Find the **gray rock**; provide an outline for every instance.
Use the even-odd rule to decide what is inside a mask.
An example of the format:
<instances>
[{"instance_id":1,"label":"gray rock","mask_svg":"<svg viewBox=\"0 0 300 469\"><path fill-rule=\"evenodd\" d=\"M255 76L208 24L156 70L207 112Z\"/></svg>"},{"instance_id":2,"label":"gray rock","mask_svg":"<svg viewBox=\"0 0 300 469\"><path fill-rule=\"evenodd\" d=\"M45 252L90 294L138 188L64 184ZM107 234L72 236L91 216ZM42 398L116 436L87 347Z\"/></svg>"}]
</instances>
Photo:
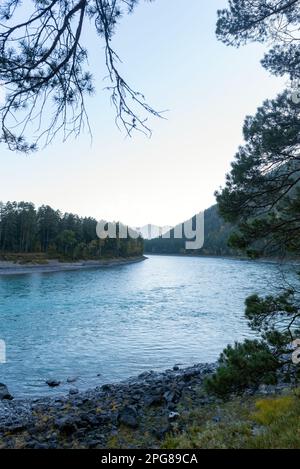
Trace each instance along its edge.
<instances>
[{"instance_id":1,"label":"gray rock","mask_svg":"<svg viewBox=\"0 0 300 469\"><path fill-rule=\"evenodd\" d=\"M78 377L76 376L72 377L68 377L67 379L67 383L73 383L77 381L78 379Z\"/></svg>"},{"instance_id":2,"label":"gray rock","mask_svg":"<svg viewBox=\"0 0 300 469\"><path fill-rule=\"evenodd\" d=\"M72 434L72 433L76 432L77 428L75 420L70 417L64 417L60 418L55 421L55 424L59 431L68 435Z\"/></svg>"},{"instance_id":3,"label":"gray rock","mask_svg":"<svg viewBox=\"0 0 300 469\"><path fill-rule=\"evenodd\" d=\"M97 416L97 418L98 422L103 425L104 424L106 424L112 421L112 415L108 413L102 413Z\"/></svg>"},{"instance_id":4,"label":"gray rock","mask_svg":"<svg viewBox=\"0 0 300 469\"><path fill-rule=\"evenodd\" d=\"M271 385L265 385L263 384L259 386L258 393L261 394L266 395L275 394L276 392L276 387Z\"/></svg>"},{"instance_id":5,"label":"gray rock","mask_svg":"<svg viewBox=\"0 0 300 469\"><path fill-rule=\"evenodd\" d=\"M162 396L159 394L153 394L146 396L144 399L144 404L149 407L161 404L162 402Z\"/></svg>"},{"instance_id":6,"label":"gray rock","mask_svg":"<svg viewBox=\"0 0 300 469\"><path fill-rule=\"evenodd\" d=\"M87 445L88 447L88 448L92 449L97 447L100 443L101 445L101 441L95 440L90 440Z\"/></svg>"},{"instance_id":7,"label":"gray rock","mask_svg":"<svg viewBox=\"0 0 300 469\"><path fill-rule=\"evenodd\" d=\"M71 389L70 387L69 394L71 395L75 395L79 393L79 391L76 387L72 387Z\"/></svg>"},{"instance_id":8,"label":"gray rock","mask_svg":"<svg viewBox=\"0 0 300 469\"><path fill-rule=\"evenodd\" d=\"M0 400L12 400L13 398L14 397L10 394L6 385L2 383L0 383Z\"/></svg>"},{"instance_id":9,"label":"gray rock","mask_svg":"<svg viewBox=\"0 0 300 469\"><path fill-rule=\"evenodd\" d=\"M36 449L40 449L45 450L49 449L49 448L48 444L42 443L41 443L38 442L34 444L33 448Z\"/></svg>"},{"instance_id":10,"label":"gray rock","mask_svg":"<svg viewBox=\"0 0 300 469\"><path fill-rule=\"evenodd\" d=\"M262 435L265 431L266 430L262 427L256 425L252 428L251 432L254 437L258 436Z\"/></svg>"},{"instance_id":11,"label":"gray rock","mask_svg":"<svg viewBox=\"0 0 300 469\"><path fill-rule=\"evenodd\" d=\"M46 382L46 384L50 387L56 387L60 385L61 383L60 381L52 379L48 379Z\"/></svg>"},{"instance_id":12,"label":"gray rock","mask_svg":"<svg viewBox=\"0 0 300 469\"><path fill-rule=\"evenodd\" d=\"M167 426L162 426L161 428L155 429L152 430L152 434L159 440L162 440L172 429L173 428L169 425L165 425Z\"/></svg>"},{"instance_id":13,"label":"gray rock","mask_svg":"<svg viewBox=\"0 0 300 469\"><path fill-rule=\"evenodd\" d=\"M206 397L201 397L198 401L199 405L204 406L209 404L213 402L214 402L214 398L212 397L206 396L208 397L204 396Z\"/></svg>"},{"instance_id":14,"label":"gray rock","mask_svg":"<svg viewBox=\"0 0 300 469\"><path fill-rule=\"evenodd\" d=\"M110 384L104 384L102 387L102 391L107 392L107 391L111 391L112 387Z\"/></svg>"},{"instance_id":15,"label":"gray rock","mask_svg":"<svg viewBox=\"0 0 300 469\"><path fill-rule=\"evenodd\" d=\"M175 421L173 420L179 419L177 418L181 415L177 412L170 412L168 417L170 421Z\"/></svg>"},{"instance_id":16,"label":"gray rock","mask_svg":"<svg viewBox=\"0 0 300 469\"><path fill-rule=\"evenodd\" d=\"M171 402L172 403L169 403L167 407L169 411L175 411L176 409L176 404L175 404Z\"/></svg>"},{"instance_id":17,"label":"gray rock","mask_svg":"<svg viewBox=\"0 0 300 469\"><path fill-rule=\"evenodd\" d=\"M0 400L0 430L1 436L12 427L16 433L25 427L28 437L25 444L28 448L46 444L50 448L62 448L66 443L66 438L74 437L82 445L86 447L105 447L107 438L118 434L120 424L136 429L141 426L144 431L143 415L147 413L147 407L158 405L150 413L155 413L155 424L150 421L148 430L160 440L169 432L182 431L178 404L182 396L194 402L198 405L205 405L211 402L219 404L215 397L206 396L201 390L204 374L213 371L213 366L202 364L186 368L181 364L175 364L173 369L162 372L146 372L138 377L133 377L120 383L108 384L82 392L77 390L76 384L68 386L69 394L65 396L53 396L36 400ZM54 421L54 433L46 426L40 429L34 411L51 415L51 422ZM49 378L47 384L52 387L59 386L60 382ZM75 382L75 376L64 380L64 384ZM10 437L5 438L5 445L9 448L12 443ZM217 416L220 412L214 411Z\"/></svg>"},{"instance_id":18,"label":"gray rock","mask_svg":"<svg viewBox=\"0 0 300 469\"><path fill-rule=\"evenodd\" d=\"M219 416L214 416L212 419L213 422L216 423L220 423L221 421L221 417Z\"/></svg>"},{"instance_id":19,"label":"gray rock","mask_svg":"<svg viewBox=\"0 0 300 469\"><path fill-rule=\"evenodd\" d=\"M134 406L125 406L120 412L118 417L119 423L120 423L131 428L138 428L137 412Z\"/></svg>"},{"instance_id":20,"label":"gray rock","mask_svg":"<svg viewBox=\"0 0 300 469\"><path fill-rule=\"evenodd\" d=\"M165 392L163 396L167 404L179 402L178 401L181 395L181 391L177 390L179 389L175 389L173 390L169 390Z\"/></svg>"},{"instance_id":21,"label":"gray rock","mask_svg":"<svg viewBox=\"0 0 300 469\"><path fill-rule=\"evenodd\" d=\"M85 422L91 427L95 427L98 426L99 420L97 416L92 412L90 412L83 417Z\"/></svg>"},{"instance_id":22,"label":"gray rock","mask_svg":"<svg viewBox=\"0 0 300 469\"><path fill-rule=\"evenodd\" d=\"M188 370L184 372L183 377L182 377L185 382L189 382L190 381L196 376L199 374L197 371L192 370Z\"/></svg>"},{"instance_id":23,"label":"gray rock","mask_svg":"<svg viewBox=\"0 0 300 469\"><path fill-rule=\"evenodd\" d=\"M48 450L57 449L58 447L57 441L53 440L54 441L50 440L46 445Z\"/></svg>"},{"instance_id":24,"label":"gray rock","mask_svg":"<svg viewBox=\"0 0 300 469\"><path fill-rule=\"evenodd\" d=\"M166 402L169 403L173 402L175 400L176 394L175 396L175 391L168 390L170 391L166 391L163 396Z\"/></svg>"},{"instance_id":25,"label":"gray rock","mask_svg":"<svg viewBox=\"0 0 300 469\"><path fill-rule=\"evenodd\" d=\"M18 422L9 426L9 432L16 433L20 432L25 429L26 429L26 425L25 422Z\"/></svg>"}]
</instances>

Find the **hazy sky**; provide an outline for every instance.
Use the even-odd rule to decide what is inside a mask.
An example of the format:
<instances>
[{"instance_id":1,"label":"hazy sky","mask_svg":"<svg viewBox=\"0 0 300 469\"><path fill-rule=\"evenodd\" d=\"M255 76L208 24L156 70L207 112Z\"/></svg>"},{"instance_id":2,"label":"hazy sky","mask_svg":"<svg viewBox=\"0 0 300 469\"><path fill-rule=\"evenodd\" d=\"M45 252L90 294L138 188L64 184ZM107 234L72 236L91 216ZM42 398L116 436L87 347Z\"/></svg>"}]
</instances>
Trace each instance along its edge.
<instances>
[{"instance_id":1,"label":"hazy sky","mask_svg":"<svg viewBox=\"0 0 300 469\"><path fill-rule=\"evenodd\" d=\"M149 223L173 225L214 204L214 191L224 183L225 174L242 139L242 124L245 116L253 113L265 98L273 98L283 87L283 81L270 76L259 64L265 48L260 45L251 45L238 49L227 47L215 39L216 10L228 3L222 0L190 1L187 8L182 8L183 0L157 0L153 3L141 3L133 14L123 19L113 43L123 60L122 71L134 87L144 92L149 103L157 109L169 109L168 120L151 120L153 135L150 140L138 134L131 140L117 129L114 122L114 113L103 80L105 73L102 45L96 46L94 38L86 31L87 45L92 51L91 63L97 87L97 94L87 102L93 133L93 143L87 134L63 144L58 139L49 147L31 156L10 153L4 146L0 147L0 200L20 200L33 201L36 205L47 204L59 209L110 220L119 220L135 226Z\"/></svg>"}]
</instances>

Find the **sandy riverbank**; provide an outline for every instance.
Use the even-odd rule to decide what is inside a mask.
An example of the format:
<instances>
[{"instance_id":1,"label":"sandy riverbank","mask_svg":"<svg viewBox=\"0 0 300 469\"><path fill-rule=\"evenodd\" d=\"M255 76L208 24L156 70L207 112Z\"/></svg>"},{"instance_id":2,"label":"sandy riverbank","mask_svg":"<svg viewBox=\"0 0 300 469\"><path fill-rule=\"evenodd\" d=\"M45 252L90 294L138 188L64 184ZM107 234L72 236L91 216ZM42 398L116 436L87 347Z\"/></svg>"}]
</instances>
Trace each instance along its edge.
<instances>
[{"instance_id":1,"label":"sandy riverbank","mask_svg":"<svg viewBox=\"0 0 300 469\"><path fill-rule=\"evenodd\" d=\"M80 270L98 268L106 268L115 266L126 265L143 261L147 259L144 255L139 257L127 258L104 259L100 261L92 261L94 260L71 262L60 262L57 260L48 260L44 265L30 264L25 265L7 261L0 261L0 276L14 275L36 273L46 273L66 271Z\"/></svg>"}]
</instances>

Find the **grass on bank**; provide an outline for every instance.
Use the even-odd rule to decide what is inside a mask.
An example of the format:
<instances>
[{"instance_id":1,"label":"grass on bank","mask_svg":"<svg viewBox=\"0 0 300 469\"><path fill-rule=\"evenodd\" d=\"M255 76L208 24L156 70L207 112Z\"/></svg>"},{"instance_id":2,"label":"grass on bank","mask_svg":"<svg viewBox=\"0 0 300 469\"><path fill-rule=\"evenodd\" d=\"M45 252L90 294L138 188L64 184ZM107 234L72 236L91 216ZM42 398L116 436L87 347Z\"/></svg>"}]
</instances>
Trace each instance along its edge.
<instances>
[{"instance_id":1,"label":"grass on bank","mask_svg":"<svg viewBox=\"0 0 300 469\"><path fill-rule=\"evenodd\" d=\"M288 390L280 396L236 398L224 403L220 401L210 404L199 404L199 399L189 398L178 405L179 418L173 422L171 431L163 438L156 433L168 425L168 413L164 407L149 408L140 420L138 428L132 429L122 425L109 436L105 443L105 448L114 449L133 449L137 448L158 449L300 449L300 393ZM64 433L58 433L57 438L58 448L89 448L89 439L97 440L97 432L102 430L97 427L96 433L89 434L91 430L86 429L86 439L78 439L76 434L66 437ZM28 429L8 432L0 443L0 448L26 448L29 437ZM42 413L36 415L38 422L35 430L42 436L41 442L47 444L48 440L57 430L53 423L53 416ZM67 405L64 409L66 416L70 413L71 407Z\"/></svg>"},{"instance_id":2,"label":"grass on bank","mask_svg":"<svg viewBox=\"0 0 300 469\"><path fill-rule=\"evenodd\" d=\"M45 253L0 253L0 261L12 262L17 264L24 265L29 264L44 265L48 264L48 260L49 256L47 257Z\"/></svg>"},{"instance_id":3,"label":"grass on bank","mask_svg":"<svg viewBox=\"0 0 300 469\"><path fill-rule=\"evenodd\" d=\"M225 449L300 449L300 398L298 393L292 393L279 397L258 399L250 398L246 400L238 399L222 404L218 410L218 414L215 419L207 418L203 409L195 410L185 417L189 420L184 431L177 434L169 434L162 444L162 448L169 449L190 449L201 448L208 449L212 448Z\"/></svg>"},{"instance_id":4,"label":"grass on bank","mask_svg":"<svg viewBox=\"0 0 300 469\"><path fill-rule=\"evenodd\" d=\"M178 405L177 409L180 415L178 419L172 423L172 430L163 438L153 437L153 429L161 429L167 425L167 414L160 409L149 409L143 417L139 427L135 430L121 425L116 434L108 439L107 447L113 449L139 448L184 449L294 449L300 449L300 390L294 391L287 389L279 395L261 397L255 396L237 397L226 402L218 401L213 404L207 404L201 405L198 398L186 399Z\"/></svg>"},{"instance_id":5,"label":"grass on bank","mask_svg":"<svg viewBox=\"0 0 300 469\"><path fill-rule=\"evenodd\" d=\"M50 254L52 253L0 253L0 261L12 262L13 263L24 266L29 265L47 265L49 262L49 260L55 260L62 263L66 263L82 261L105 261L109 260L110 261L115 259L119 261L120 257L114 256L104 255L100 258L91 256L85 257L83 256L79 259L75 259L71 256L67 256L60 254L56 253ZM132 256L132 258L138 257L140 256Z\"/></svg>"}]
</instances>

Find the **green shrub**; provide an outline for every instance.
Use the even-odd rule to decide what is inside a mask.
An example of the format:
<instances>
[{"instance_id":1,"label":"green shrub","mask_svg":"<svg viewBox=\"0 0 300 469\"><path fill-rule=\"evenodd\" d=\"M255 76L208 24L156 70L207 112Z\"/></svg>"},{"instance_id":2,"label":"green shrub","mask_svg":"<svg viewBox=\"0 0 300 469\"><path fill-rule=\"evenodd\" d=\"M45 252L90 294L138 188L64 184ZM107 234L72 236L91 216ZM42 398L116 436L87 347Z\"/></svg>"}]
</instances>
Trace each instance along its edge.
<instances>
[{"instance_id":1,"label":"green shrub","mask_svg":"<svg viewBox=\"0 0 300 469\"><path fill-rule=\"evenodd\" d=\"M247 340L243 343L236 343L233 347L229 346L224 350L219 359L219 367L215 374L205 380L205 387L207 392L215 394L219 397L224 398L232 393L241 393L247 388L257 388L261 383L272 384L276 384L276 372L279 366L279 362L273 356L268 346L265 342L256 340Z\"/></svg>"}]
</instances>

